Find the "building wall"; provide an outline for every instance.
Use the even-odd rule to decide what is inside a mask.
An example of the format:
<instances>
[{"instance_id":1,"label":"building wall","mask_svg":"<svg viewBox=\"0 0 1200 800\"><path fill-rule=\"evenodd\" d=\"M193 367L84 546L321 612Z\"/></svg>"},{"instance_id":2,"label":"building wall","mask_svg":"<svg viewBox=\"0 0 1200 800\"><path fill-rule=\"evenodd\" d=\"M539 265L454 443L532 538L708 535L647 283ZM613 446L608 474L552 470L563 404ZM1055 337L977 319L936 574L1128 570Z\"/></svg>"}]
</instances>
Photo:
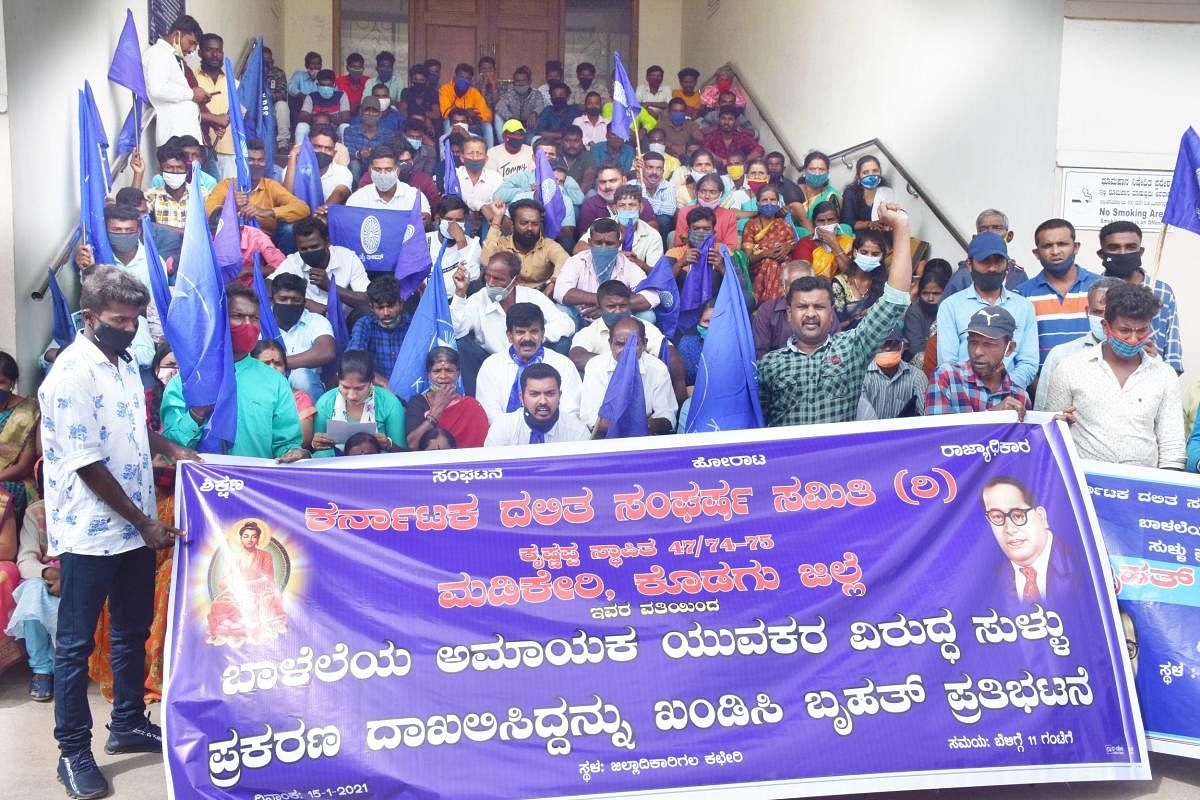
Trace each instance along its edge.
<instances>
[{"instance_id":1,"label":"building wall","mask_svg":"<svg viewBox=\"0 0 1200 800\"><path fill-rule=\"evenodd\" d=\"M341 72L344 65L333 65L333 0L280 0L284 7L282 58L277 52L276 63L290 76L296 70L304 68L303 59L306 52L315 51L322 55L325 66ZM373 69L373 63L368 59L368 65Z\"/></svg>"},{"instance_id":2,"label":"building wall","mask_svg":"<svg viewBox=\"0 0 1200 800\"><path fill-rule=\"evenodd\" d=\"M638 83L643 82L645 70L655 63L665 69L664 83L673 86L677 84L676 74L684 66L682 33L684 0L639 0L638 19L638 75L630 77Z\"/></svg>"},{"instance_id":3,"label":"building wall","mask_svg":"<svg viewBox=\"0 0 1200 800\"><path fill-rule=\"evenodd\" d=\"M12 212L6 212L6 195L0 191L0 241L0 284L0 347L14 349L24 373L35 375L37 353L49 338L51 314L49 302L31 302L30 293L39 285L50 262L78 219L76 94L85 76L89 77L110 141L114 143L130 104L130 93L105 79L113 48L124 23L127 0L55 0L54 13L48 13L44 4L19 0L3 0L4 58L8 89L8 111L0 113L0 156L4 172L11 176ZM229 54L237 59L241 43L260 32L269 39L280 36L280 0L246 3L239 0L210 0L203 4L190 4L202 28L223 34ZM135 20L144 42L148 32L145 3L133 3ZM74 292L73 269L63 272L63 287ZM48 57L48 46L55 51L70 57ZM14 234L11 238L4 233L10 221ZM26 390L32 387L33 380L23 382Z\"/></svg>"}]
</instances>

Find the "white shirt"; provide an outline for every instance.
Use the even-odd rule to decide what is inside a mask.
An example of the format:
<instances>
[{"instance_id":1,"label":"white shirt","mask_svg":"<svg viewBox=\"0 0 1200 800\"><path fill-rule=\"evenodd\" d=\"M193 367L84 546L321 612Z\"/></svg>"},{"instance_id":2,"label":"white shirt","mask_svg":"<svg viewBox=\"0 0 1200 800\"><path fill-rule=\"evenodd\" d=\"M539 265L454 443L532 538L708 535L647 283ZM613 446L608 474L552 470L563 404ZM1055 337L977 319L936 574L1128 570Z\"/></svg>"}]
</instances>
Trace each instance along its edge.
<instances>
[{"instance_id":1,"label":"white shirt","mask_svg":"<svg viewBox=\"0 0 1200 800\"><path fill-rule=\"evenodd\" d=\"M489 431L484 443L484 447L510 446L530 443L531 430L525 421L523 408L504 414L490 424ZM587 427L574 416L563 413L560 408L560 416L554 427L545 433L545 443L580 441L592 439Z\"/></svg>"},{"instance_id":2,"label":"white shirt","mask_svg":"<svg viewBox=\"0 0 1200 800\"><path fill-rule=\"evenodd\" d=\"M577 347L592 353L598 356L609 352L609 332L607 326L602 318L597 318L574 334L571 345L573 349ZM646 352L656 355L660 352L664 337L657 325L646 324Z\"/></svg>"},{"instance_id":3,"label":"white shirt","mask_svg":"<svg viewBox=\"0 0 1200 800\"><path fill-rule=\"evenodd\" d=\"M349 168L335 162L331 162L328 168L320 177L323 197L327 200L338 186L345 186L348 190L353 191L353 178ZM282 174L282 182L286 182L287 174L286 167ZM408 208L411 209L411 201Z\"/></svg>"},{"instance_id":4,"label":"white shirt","mask_svg":"<svg viewBox=\"0 0 1200 800\"><path fill-rule=\"evenodd\" d=\"M1177 373L1162 360L1142 353L1141 362L1122 387L1103 356L1104 345L1075 352L1061 361L1045 388L1047 409L1058 410L1075 405L1075 422L1070 428L1072 438L1082 458L1114 463L1163 468L1183 469L1186 462L1185 433L1181 413L1181 396Z\"/></svg>"},{"instance_id":5,"label":"white shirt","mask_svg":"<svg viewBox=\"0 0 1200 800\"><path fill-rule=\"evenodd\" d=\"M1052 532L1047 532L1046 543L1041 553L1031 566L1035 571L1035 580L1039 595L1044 603L1048 600L1046 593L1048 564L1053 544L1053 536ZM1014 579L1017 598L1023 598L1026 579L1019 564L1009 561L1014 573Z\"/></svg>"},{"instance_id":6,"label":"white shirt","mask_svg":"<svg viewBox=\"0 0 1200 800\"><path fill-rule=\"evenodd\" d=\"M668 420L674 429L678 408L668 368L658 357L647 350L639 357L638 364L642 380L647 412L653 417ZM609 349L588 361L583 377L583 391L580 407L580 419L591 429L595 428L607 388L618 363Z\"/></svg>"},{"instance_id":7,"label":"white shirt","mask_svg":"<svg viewBox=\"0 0 1200 800\"><path fill-rule=\"evenodd\" d=\"M1090 332L1068 342L1054 346L1048 354L1039 374L1039 381L1042 386L1049 387L1052 376L1063 359L1076 352L1098 346L1101 342ZM1063 409L1050 409L1047 403L1049 391L1038 391L1034 399L1034 411L1060 411Z\"/></svg>"},{"instance_id":8,"label":"white shirt","mask_svg":"<svg viewBox=\"0 0 1200 800\"><path fill-rule=\"evenodd\" d=\"M556 302L563 303L567 291L574 289L595 293L601 283L595 270L591 248L569 257L563 265L556 279L553 294ZM620 281L632 290L647 274L622 252L618 253L609 279ZM659 304L659 293L654 290L645 290L637 293L649 302L651 309Z\"/></svg>"},{"instance_id":9,"label":"white shirt","mask_svg":"<svg viewBox=\"0 0 1200 800\"><path fill-rule=\"evenodd\" d=\"M162 38L145 50L141 57L148 97L155 111L156 145L160 146L173 136L190 135L202 142L198 105L193 101L193 91L189 86L181 63L177 60L173 47Z\"/></svg>"},{"instance_id":10,"label":"white shirt","mask_svg":"<svg viewBox=\"0 0 1200 800\"><path fill-rule=\"evenodd\" d=\"M372 183L355 190L344 204L349 207L372 208L382 208L410 212L414 204L414 193L420 195L421 208L422 214L430 214L430 208L428 199L414 187L404 182L398 182L394 193L390 201L385 201Z\"/></svg>"},{"instance_id":11,"label":"white shirt","mask_svg":"<svg viewBox=\"0 0 1200 800\"><path fill-rule=\"evenodd\" d=\"M632 253L653 269L664 253L662 235L648 223L638 218L632 245ZM590 242L590 227L580 236L580 241ZM642 278L638 278L630 287L632 289ZM643 278L649 273L643 273L638 269Z\"/></svg>"},{"instance_id":12,"label":"white shirt","mask_svg":"<svg viewBox=\"0 0 1200 800\"><path fill-rule=\"evenodd\" d=\"M339 289L346 288L356 292L365 292L369 284L369 278L361 261L353 251L339 245L331 245L328 264L325 269L330 278L335 281ZM306 298L325 305L328 299L328 293L309 279L310 269L303 261L298 253L293 253L285 258L273 274L291 273L305 278L308 282Z\"/></svg>"},{"instance_id":13,"label":"white shirt","mask_svg":"<svg viewBox=\"0 0 1200 800\"><path fill-rule=\"evenodd\" d=\"M442 258L442 272L448 298L452 297L456 290L453 276L460 263L464 265L471 281L480 277L480 266L482 249L478 237L467 236L467 247L460 249L453 240L449 242ZM436 265L442 242L439 232L435 230L426 234L430 252L431 263Z\"/></svg>"},{"instance_id":14,"label":"white shirt","mask_svg":"<svg viewBox=\"0 0 1200 800\"><path fill-rule=\"evenodd\" d=\"M451 298L450 309L457 339L471 334L488 353L505 353L509 345L506 333L506 311L497 303L492 302L483 288L464 299L455 294ZM554 342L575 332L575 324L567 314L557 308L544 293L527 287L515 285L515 302L529 302L540 306L546 321L545 342Z\"/></svg>"},{"instance_id":15,"label":"white shirt","mask_svg":"<svg viewBox=\"0 0 1200 800\"><path fill-rule=\"evenodd\" d=\"M521 146L520 150L515 154L510 153L504 144L499 144L488 149L485 170L492 170L498 172L503 181L526 169L532 170L536 167L532 148L526 144Z\"/></svg>"},{"instance_id":16,"label":"white shirt","mask_svg":"<svg viewBox=\"0 0 1200 800\"><path fill-rule=\"evenodd\" d=\"M669 104L671 97L671 87L665 82L661 83L658 91L653 93L648 84L644 82L639 84L636 90L636 97L642 104L649 103L660 103Z\"/></svg>"},{"instance_id":17,"label":"white shirt","mask_svg":"<svg viewBox=\"0 0 1200 800\"><path fill-rule=\"evenodd\" d=\"M124 492L141 511L152 518L156 513L145 405L145 393L137 365L118 358L115 366L89 338L79 334L72 344L62 350L37 393L42 414L40 431L43 444L49 556L67 552L85 555L113 555L145 546L137 530L96 495L79 476L78 469L102 461Z\"/></svg>"},{"instance_id":18,"label":"white shirt","mask_svg":"<svg viewBox=\"0 0 1200 800\"><path fill-rule=\"evenodd\" d=\"M280 329L288 357L308 351L321 336L333 337L333 330L326 317L304 309L300 318L289 330ZM321 384L320 370L314 367L291 369L293 376L297 373L308 376L317 384Z\"/></svg>"},{"instance_id":19,"label":"white shirt","mask_svg":"<svg viewBox=\"0 0 1200 800\"><path fill-rule=\"evenodd\" d=\"M490 423L494 424L508 412L508 404L513 385L517 377L518 367L506 350L489 355L483 362L477 376L475 397L487 413ZM560 376L560 413L565 416L578 417L582 388L582 383L578 370L570 359L547 347L544 349L543 362L557 370Z\"/></svg>"},{"instance_id":20,"label":"white shirt","mask_svg":"<svg viewBox=\"0 0 1200 800\"><path fill-rule=\"evenodd\" d=\"M459 166L456 170L460 186L461 197L471 211L479 211L481 207L492 202L493 194L503 181L498 171L486 167L480 172L478 182L473 182L465 167Z\"/></svg>"}]
</instances>

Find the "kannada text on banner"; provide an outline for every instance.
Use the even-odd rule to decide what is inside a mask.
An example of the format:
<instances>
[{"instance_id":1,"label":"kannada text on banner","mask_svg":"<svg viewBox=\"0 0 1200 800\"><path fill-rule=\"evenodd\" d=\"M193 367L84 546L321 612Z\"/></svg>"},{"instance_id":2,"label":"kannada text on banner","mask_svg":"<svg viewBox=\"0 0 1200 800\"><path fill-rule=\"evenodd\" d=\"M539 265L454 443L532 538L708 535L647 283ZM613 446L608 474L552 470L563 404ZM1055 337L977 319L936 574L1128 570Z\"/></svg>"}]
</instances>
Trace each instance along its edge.
<instances>
[{"instance_id":1,"label":"kannada text on banner","mask_svg":"<svg viewBox=\"0 0 1200 800\"><path fill-rule=\"evenodd\" d=\"M336 467L182 465L176 513L191 538L176 553L165 710L169 784L176 797L243 798L475 798L645 796L670 788L711 797L790 797L866 790L884 775L892 788L1149 777L1144 740L1104 561L1060 426L1010 423L938 423L730 434L457 453L460 463L422 463L423 456L339 459Z\"/></svg>"}]
</instances>

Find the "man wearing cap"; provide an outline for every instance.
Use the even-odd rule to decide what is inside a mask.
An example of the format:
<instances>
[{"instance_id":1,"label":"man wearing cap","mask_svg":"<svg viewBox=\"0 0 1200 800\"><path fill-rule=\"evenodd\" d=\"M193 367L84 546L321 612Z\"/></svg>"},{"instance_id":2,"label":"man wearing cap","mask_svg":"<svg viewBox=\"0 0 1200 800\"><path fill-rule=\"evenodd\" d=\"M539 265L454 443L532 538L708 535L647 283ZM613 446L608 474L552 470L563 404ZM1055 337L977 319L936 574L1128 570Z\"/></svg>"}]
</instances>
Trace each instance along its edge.
<instances>
[{"instance_id":1,"label":"man wearing cap","mask_svg":"<svg viewBox=\"0 0 1200 800\"><path fill-rule=\"evenodd\" d=\"M863 386L862 398L872 406L876 419L888 419L919 416L923 413L928 381L923 371L906 361L907 340L904 335L903 323L898 323L889 334L872 361L868 364Z\"/></svg>"},{"instance_id":2,"label":"man wearing cap","mask_svg":"<svg viewBox=\"0 0 1200 800\"><path fill-rule=\"evenodd\" d=\"M972 280L971 286L943 300L937 313L937 358L940 366L965 364L968 360L968 326L981 308L1002 307L1015 323L1015 348L1006 361L1006 371L1013 382L1024 389L1035 379L1039 366L1039 353L1036 315L1032 304L1028 299L1008 290L1004 284L1009 262L1006 244L1002 236L990 231L976 234L968 248L968 262Z\"/></svg>"},{"instance_id":3,"label":"man wearing cap","mask_svg":"<svg viewBox=\"0 0 1200 800\"><path fill-rule=\"evenodd\" d=\"M1013 338L1016 326L1013 316L1001 306L986 306L973 313L966 327L967 357L962 363L943 363L935 371L929 384L925 405L926 415L996 410L1014 410L1022 419L1029 404L1028 395L1023 387L1011 378L1005 367L1005 361L1018 346ZM1002 266L997 274L1004 274Z\"/></svg>"},{"instance_id":4,"label":"man wearing cap","mask_svg":"<svg viewBox=\"0 0 1200 800\"><path fill-rule=\"evenodd\" d=\"M487 161L486 168L498 171L502 181L525 169L534 169L534 156L532 148L526 142L526 128L520 119L508 119L502 127L503 143L490 148L487 152Z\"/></svg>"}]
</instances>

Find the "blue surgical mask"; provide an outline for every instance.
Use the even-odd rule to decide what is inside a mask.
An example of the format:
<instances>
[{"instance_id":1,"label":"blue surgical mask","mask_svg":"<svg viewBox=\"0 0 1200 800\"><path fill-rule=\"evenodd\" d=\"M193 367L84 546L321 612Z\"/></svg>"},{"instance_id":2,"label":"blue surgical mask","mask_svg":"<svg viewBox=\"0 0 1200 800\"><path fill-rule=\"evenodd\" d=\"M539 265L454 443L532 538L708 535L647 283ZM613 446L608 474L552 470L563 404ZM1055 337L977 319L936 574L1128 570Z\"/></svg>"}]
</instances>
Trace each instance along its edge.
<instances>
[{"instance_id":1,"label":"blue surgical mask","mask_svg":"<svg viewBox=\"0 0 1200 800\"><path fill-rule=\"evenodd\" d=\"M1057 264L1053 264L1043 259L1039 259L1042 267L1050 274L1060 278L1065 276L1074 265L1075 259L1075 255L1073 254L1062 262Z\"/></svg>"},{"instance_id":2,"label":"blue surgical mask","mask_svg":"<svg viewBox=\"0 0 1200 800\"><path fill-rule=\"evenodd\" d=\"M860 178L860 184L867 189L874 189L880 186L883 178L879 175L869 175Z\"/></svg>"},{"instance_id":3,"label":"blue surgical mask","mask_svg":"<svg viewBox=\"0 0 1200 800\"><path fill-rule=\"evenodd\" d=\"M443 219L439 221L439 232L443 240L449 241L452 237L449 229L450 221L451 220Z\"/></svg>"},{"instance_id":4,"label":"blue surgical mask","mask_svg":"<svg viewBox=\"0 0 1200 800\"><path fill-rule=\"evenodd\" d=\"M677 126L681 125L685 122L686 116L685 112L681 111L672 111L669 115L671 123Z\"/></svg>"},{"instance_id":5,"label":"blue surgical mask","mask_svg":"<svg viewBox=\"0 0 1200 800\"><path fill-rule=\"evenodd\" d=\"M415 150L420 149L423 143L422 139L416 138L406 138L407 143Z\"/></svg>"},{"instance_id":6,"label":"blue surgical mask","mask_svg":"<svg viewBox=\"0 0 1200 800\"><path fill-rule=\"evenodd\" d=\"M1088 316L1089 325L1089 329L1093 337L1100 341L1104 341L1106 337L1103 328L1103 317L1091 315Z\"/></svg>"},{"instance_id":7,"label":"blue surgical mask","mask_svg":"<svg viewBox=\"0 0 1200 800\"><path fill-rule=\"evenodd\" d=\"M759 213L767 217L773 217L777 216L780 210L780 206L776 203L763 203L758 205L758 209Z\"/></svg>"},{"instance_id":8,"label":"blue surgical mask","mask_svg":"<svg viewBox=\"0 0 1200 800\"><path fill-rule=\"evenodd\" d=\"M463 78L456 78L454 81L454 89L457 94L462 95L470 88L471 84L470 80Z\"/></svg>"},{"instance_id":9,"label":"blue surgical mask","mask_svg":"<svg viewBox=\"0 0 1200 800\"><path fill-rule=\"evenodd\" d=\"M804 176L806 184L814 188L824 187L828 184L829 178L828 173L815 173L806 171Z\"/></svg>"},{"instance_id":10,"label":"blue surgical mask","mask_svg":"<svg viewBox=\"0 0 1200 800\"><path fill-rule=\"evenodd\" d=\"M616 211L615 216L616 220L623 225L628 225L634 223L639 217L639 210L635 209L623 209Z\"/></svg>"},{"instance_id":11,"label":"blue surgical mask","mask_svg":"<svg viewBox=\"0 0 1200 800\"><path fill-rule=\"evenodd\" d=\"M708 326L697 324L696 329L698 335L701 339L705 339L708 331Z\"/></svg>"},{"instance_id":12,"label":"blue surgical mask","mask_svg":"<svg viewBox=\"0 0 1200 800\"><path fill-rule=\"evenodd\" d=\"M324 99L331 99L334 95L336 91L336 87L320 85L316 90L319 95Z\"/></svg>"},{"instance_id":13,"label":"blue surgical mask","mask_svg":"<svg viewBox=\"0 0 1200 800\"><path fill-rule=\"evenodd\" d=\"M616 323L623 319L630 317L632 315L627 311L621 312L601 312L601 318L607 328L610 330L614 327Z\"/></svg>"},{"instance_id":14,"label":"blue surgical mask","mask_svg":"<svg viewBox=\"0 0 1200 800\"><path fill-rule=\"evenodd\" d=\"M882 260L880 256L870 256L860 253L855 253L854 258L854 262L859 268L865 272L871 272L880 266Z\"/></svg>"},{"instance_id":15,"label":"blue surgical mask","mask_svg":"<svg viewBox=\"0 0 1200 800\"><path fill-rule=\"evenodd\" d=\"M1149 340L1149 336L1136 344L1130 344L1114 336L1108 336L1107 343L1116 355L1122 358L1132 358L1141 353L1145 345Z\"/></svg>"}]
</instances>

